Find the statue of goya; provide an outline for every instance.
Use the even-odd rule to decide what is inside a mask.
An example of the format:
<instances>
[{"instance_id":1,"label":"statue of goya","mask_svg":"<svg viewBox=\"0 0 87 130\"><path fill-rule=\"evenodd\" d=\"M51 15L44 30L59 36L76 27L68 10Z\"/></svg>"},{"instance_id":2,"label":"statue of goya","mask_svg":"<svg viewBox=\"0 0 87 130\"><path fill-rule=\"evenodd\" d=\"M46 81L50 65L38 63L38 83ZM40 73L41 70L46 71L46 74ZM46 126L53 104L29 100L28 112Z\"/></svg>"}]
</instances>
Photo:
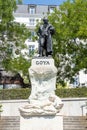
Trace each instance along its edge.
<instances>
[{"instance_id":1,"label":"statue of goya","mask_svg":"<svg viewBox=\"0 0 87 130\"><path fill-rule=\"evenodd\" d=\"M39 39L39 55L40 57L47 56L47 57L52 55L53 50L52 47L52 35L53 35L55 31L53 26L50 24L49 23L47 18L44 18L43 20L43 24L39 27L38 31L37 35L38 33Z\"/></svg>"}]
</instances>

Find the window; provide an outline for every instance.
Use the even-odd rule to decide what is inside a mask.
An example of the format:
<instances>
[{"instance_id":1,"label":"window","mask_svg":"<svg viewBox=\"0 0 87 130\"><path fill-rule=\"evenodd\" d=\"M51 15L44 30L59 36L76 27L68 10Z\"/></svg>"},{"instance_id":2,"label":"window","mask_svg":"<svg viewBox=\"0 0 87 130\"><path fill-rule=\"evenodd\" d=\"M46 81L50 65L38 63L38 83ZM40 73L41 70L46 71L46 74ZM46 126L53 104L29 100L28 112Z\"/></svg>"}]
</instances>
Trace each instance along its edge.
<instances>
[{"instance_id":1,"label":"window","mask_svg":"<svg viewBox=\"0 0 87 130\"><path fill-rule=\"evenodd\" d=\"M29 7L29 13L31 14L35 14L36 12L36 6L32 5L30 6Z\"/></svg>"},{"instance_id":2,"label":"window","mask_svg":"<svg viewBox=\"0 0 87 130\"><path fill-rule=\"evenodd\" d=\"M36 33L33 31L31 31L31 34L29 38L29 41L35 41L35 37Z\"/></svg>"},{"instance_id":3,"label":"window","mask_svg":"<svg viewBox=\"0 0 87 130\"><path fill-rule=\"evenodd\" d=\"M85 71L84 69L84 74L87 74L87 68Z\"/></svg>"},{"instance_id":4,"label":"window","mask_svg":"<svg viewBox=\"0 0 87 130\"><path fill-rule=\"evenodd\" d=\"M48 9L49 13L53 13L55 8L57 7L54 6L49 6Z\"/></svg>"},{"instance_id":5,"label":"window","mask_svg":"<svg viewBox=\"0 0 87 130\"><path fill-rule=\"evenodd\" d=\"M35 32L33 31L31 31L31 35L32 37L35 36Z\"/></svg>"},{"instance_id":6,"label":"window","mask_svg":"<svg viewBox=\"0 0 87 130\"><path fill-rule=\"evenodd\" d=\"M29 45L29 56L32 56L34 53L35 49L35 45Z\"/></svg>"},{"instance_id":7,"label":"window","mask_svg":"<svg viewBox=\"0 0 87 130\"><path fill-rule=\"evenodd\" d=\"M35 24L35 19L29 19L29 25L30 25L34 26Z\"/></svg>"}]
</instances>

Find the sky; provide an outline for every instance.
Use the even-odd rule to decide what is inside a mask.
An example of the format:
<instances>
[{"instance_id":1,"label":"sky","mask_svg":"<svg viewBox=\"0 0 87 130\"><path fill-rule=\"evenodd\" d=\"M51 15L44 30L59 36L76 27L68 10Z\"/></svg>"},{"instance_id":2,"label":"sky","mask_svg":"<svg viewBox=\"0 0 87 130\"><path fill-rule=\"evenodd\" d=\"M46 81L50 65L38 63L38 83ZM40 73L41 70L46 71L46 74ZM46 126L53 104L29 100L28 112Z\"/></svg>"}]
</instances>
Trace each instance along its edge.
<instances>
[{"instance_id":1,"label":"sky","mask_svg":"<svg viewBox=\"0 0 87 130\"><path fill-rule=\"evenodd\" d=\"M46 5L59 5L66 1L67 0L22 0L23 2L23 4L33 4Z\"/></svg>"}]
</instances>

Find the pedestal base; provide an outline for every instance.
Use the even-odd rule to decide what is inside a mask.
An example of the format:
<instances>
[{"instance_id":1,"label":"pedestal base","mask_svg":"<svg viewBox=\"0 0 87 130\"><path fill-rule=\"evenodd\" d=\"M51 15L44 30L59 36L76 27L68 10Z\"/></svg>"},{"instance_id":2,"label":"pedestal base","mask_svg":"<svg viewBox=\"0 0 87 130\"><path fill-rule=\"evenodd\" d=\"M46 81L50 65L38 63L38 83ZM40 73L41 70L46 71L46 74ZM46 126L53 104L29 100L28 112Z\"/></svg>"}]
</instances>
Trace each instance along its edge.
<instances>
[{"instance_id":1,"label":"pedestal base","mask_svg":"<svg viewBox=\"0 0 87 130\"><path fill-rule=\"evenodd\" d=\"M28 116L22 117L21 115L20 120L20 130L63 130L63 116L59 115L55 115L57 116L32 116L28 117L30 116L26 117Z\"/></svg>"},{"instance_id":2,"label":"pedestal base","mask_svg":"<svg viewBox=\"0 0 87 130\"><path fill-rule=\"evenodd\" d=\"M63 106L63 104L60 98L55 95L56 83L57 68L56 68L54 64L54 60L51 58L35 58L37 59L32 59L32 64L30 68L29 67L29 72L32 88L31 93L29 97L29 101L26 105L19 108L20 112L20 130L63 130L63 117L60 115L59 114L60 111Z\"/></svg>"}]
</instances>

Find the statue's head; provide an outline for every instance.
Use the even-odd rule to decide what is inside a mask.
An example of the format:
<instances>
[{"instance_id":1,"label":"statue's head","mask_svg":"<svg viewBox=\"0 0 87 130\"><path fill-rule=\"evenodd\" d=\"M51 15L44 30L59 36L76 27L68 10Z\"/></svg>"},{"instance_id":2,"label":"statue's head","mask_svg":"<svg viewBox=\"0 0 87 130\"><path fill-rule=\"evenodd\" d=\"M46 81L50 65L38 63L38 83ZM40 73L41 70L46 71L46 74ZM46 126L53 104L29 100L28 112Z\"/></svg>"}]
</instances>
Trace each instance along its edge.
<instances>
[{"instance_id":1,"label":"statue's head","mask_svg":"<svg viewBox=\"0 0 87 130\"><path fill-rule=\"evenodd\" d=\"M48 19L47 18L43 18L43 22L46 24L48 24Z\"/></svg>"}]
</instances>

